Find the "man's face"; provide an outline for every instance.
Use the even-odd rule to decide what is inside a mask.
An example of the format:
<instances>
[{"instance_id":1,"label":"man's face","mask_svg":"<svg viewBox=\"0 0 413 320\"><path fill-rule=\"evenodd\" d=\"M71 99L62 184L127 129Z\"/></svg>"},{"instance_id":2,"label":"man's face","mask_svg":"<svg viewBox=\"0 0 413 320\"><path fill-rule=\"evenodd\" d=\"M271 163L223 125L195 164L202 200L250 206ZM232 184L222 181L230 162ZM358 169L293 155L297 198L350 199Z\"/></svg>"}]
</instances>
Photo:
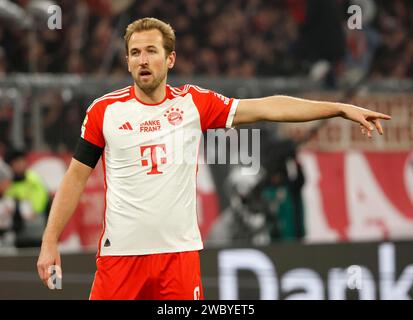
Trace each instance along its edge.
<instances>
[{"instance_id":1,"label":"man's face","mask_svg":"<svg viewBox=\"0 0 413 320\"><path fill-rule=\"evenodd\" d=\"M151 93L164 81L165 81L168 69L173 67L175 60L175 52L173 52L167 56L163 44L163 38L161 32L157 29L133 33L129 41L128 56L126 57L128 65L128 71L131 72L133 78L138 87L147 94Z\"/></svg>"},{"instance_id":2,"label":"man's face","mask_svg":"<svg viewBox=\"0 0 413 320\"><path fill-rule=\"evenodd\" d=\"M27 170L27 162L25 158L23 157L19 157L11 161L10 165L12 169L14 174L18 176L22 176L24 175L26 170Z\"/></svg>"}]
</instances>

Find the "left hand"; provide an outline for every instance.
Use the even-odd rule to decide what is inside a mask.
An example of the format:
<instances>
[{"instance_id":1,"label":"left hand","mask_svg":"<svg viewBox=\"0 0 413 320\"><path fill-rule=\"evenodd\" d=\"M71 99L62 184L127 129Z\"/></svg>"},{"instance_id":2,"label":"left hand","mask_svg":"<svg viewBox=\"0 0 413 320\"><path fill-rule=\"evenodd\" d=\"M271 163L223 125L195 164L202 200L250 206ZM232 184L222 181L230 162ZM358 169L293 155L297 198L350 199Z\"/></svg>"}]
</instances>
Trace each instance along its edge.
<instances>
[{"instance_id":1,"label":"left hand","mask_svg":"<svg viewBox=\"0 0 413 320\"><path fill-rule=\"evenodd\" d=\"M380 135L384 134L383 133L383 129L379 119L389 120L392 118L388 115L352 105L346 105L343 109L343 118L354 121L359 123L362 133L370 138L372 138L371 132L376 128Z\"/></svg>"}]
</instances>

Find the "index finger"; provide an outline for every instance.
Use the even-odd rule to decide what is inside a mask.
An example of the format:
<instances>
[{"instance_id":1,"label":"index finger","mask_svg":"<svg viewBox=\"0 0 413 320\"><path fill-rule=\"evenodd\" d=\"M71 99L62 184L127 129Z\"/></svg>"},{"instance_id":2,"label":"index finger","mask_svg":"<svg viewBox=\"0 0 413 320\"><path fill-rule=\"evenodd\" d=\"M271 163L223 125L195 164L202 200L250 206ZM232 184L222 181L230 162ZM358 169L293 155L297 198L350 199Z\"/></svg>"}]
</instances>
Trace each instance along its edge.
<instances>
[{"instance_id":1,"label":"index finger","mask_svg":"<svg viewBox=\"0 0 413 320\"><path fill-rule=\"evenodd\" d=\"M391 118L391 116L389 115L377 112L372 112L372 113L368 115L368 118L382 119L386 120L390 120Z\"/></svg>"}]
</instances>

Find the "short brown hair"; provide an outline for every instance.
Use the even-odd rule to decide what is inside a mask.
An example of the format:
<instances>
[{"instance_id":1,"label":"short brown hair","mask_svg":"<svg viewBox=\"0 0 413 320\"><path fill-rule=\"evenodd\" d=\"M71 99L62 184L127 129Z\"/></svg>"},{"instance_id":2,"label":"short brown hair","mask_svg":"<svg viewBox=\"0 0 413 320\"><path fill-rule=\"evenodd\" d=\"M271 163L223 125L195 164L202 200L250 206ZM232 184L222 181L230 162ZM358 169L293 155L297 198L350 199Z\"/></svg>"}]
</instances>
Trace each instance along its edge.
<instances>
[{"instance_id":1,"label":"short brown hair","mask_svg":"<svg viewBox=\"0 0 413 320\"><path fill-rule=\"evenodd\" d=\"M128 44L131 37L133 33L137 32L153 30L155 29L160 31L163 37L163 45L167 55L168 55L175 50L175 34L173 28L169 24L162 21L158 19L150 17L146 17L135 21L128 25L124 36L126 52L127 56L129 54L128 49Z\"/></svg>"}]
</instances>

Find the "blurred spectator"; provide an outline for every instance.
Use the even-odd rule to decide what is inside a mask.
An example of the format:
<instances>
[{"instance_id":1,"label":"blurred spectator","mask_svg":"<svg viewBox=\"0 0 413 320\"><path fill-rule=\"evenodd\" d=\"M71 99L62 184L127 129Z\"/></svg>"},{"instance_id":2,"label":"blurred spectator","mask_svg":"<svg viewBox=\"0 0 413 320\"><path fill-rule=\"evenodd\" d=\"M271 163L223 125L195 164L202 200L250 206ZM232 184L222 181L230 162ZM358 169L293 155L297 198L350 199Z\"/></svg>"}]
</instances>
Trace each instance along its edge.
<instances>
[{"instance_id":1,"label":"blurred spectator","mask_svg":"<svg viewBox=\"0 0 413 320\"><path fill-rule=\"evenodd\" d=\"M4 161L0 159L0 247L9 247L14 245L14 235L12 231L13 217L13 209L14 205L13 201L9 198L4 197L4 194L12 182L12 172L10 168Z\"/></svg>"},{"instance_id":2,"label":"blurred spectator","mask_svg":"<svg viewBox=\"0 0 413 320\"><path fill-rule=\"evenodd\" d=\"M288 139L272 140L268 141L266 149L269 152L263 160L263 164L266 170L266 178L263 182L263 189L264 199L269 203L270 213L270 234L272 241L282 240L284 241L299 240L303 239L305 235L304 224L304 211L302 195L302 190L305 181L302 168L296 156L297 146L294 141Z\"/></svg>"},{"instance_id":3,"label":"blurred spectator","mask_svg":"<svg viewBox=\"0 0 413 320\"><path fill-rule=\"evenodd\" d=\"M319 67L319 63L323 63L327 62L329 67L327 71L327 85L331 87L336 85L336 73L337 67L344 57L345 53L345 44L344 31L341 23L342 19L340 8L337 1L323 0L307 0L304 5L305 11L303 22L300 26L300 34L295 44L294 53L298 63L302 65L304 69L308 69L309 73L314 73L314 68Z\"/></svg>"},{"instance_id":4,"label":"blurred spectator","mask_svg":"<svg viewBox=\"0 0 413 320\"><path fill-rule=\"evenodd\" d=\"M25 151L15 150L10 149L6 154L5 161L11 168L13 176L12 181L5 191L3 195L5 199L12 200L12 224L11 229L16 235L16 247L35 246L40 245L40 238L38 233L33 234L33 230L28 230L28 225L34 226L41 229L44 225L44 218L47 213L47 208L49 201L48 192L41 179L36 173L28 168ZM37 221L31 224L29 222Z\"/></svg>"},{"instance_id":5,"label":"blurred spectator","mask_svg":"<svg viewBox=\"0 0 413 320\"><path fill-rule=\"evenodd\" d=\"M346 39L348 49L347 52L345 62L346 66L345 67L347 73L354 72L361 74L370 71L375 52L379 44L379 40L377 32L373 29L367 27L362 30L347 30Z\"/></svg>"},{"instance_id":6,"label":"blurred spectator","mask_svg":"<svg viewBox=\"0 0 413 320\"><path fill-rule=\"evenodd\" d=\"M0 102L0 156L4 155L4 151L6 148L10 143L10 139L11 127L13 116L13 106L11 102L7 99L1 99Z\"/></svg>"},{"instance_id":7,"label":"blurred spectator","mask_svg":"<svg viewBox=\"0 0 413 320\"><path fill-rule=\"evenodd\" d=\"M373 62L373 69L372 76L375 78L398 78L400 79L413 78L413 3L410 1L400 1L402 0L389 1L377 0L380 10L377 19L376 27L380 35L381 42L376 52Z\"/></svg>"},{"instance_id":8,"label":"blurred spectator","mask_svg":"<svg viewBox=\"0 0 413 320\"><path fill-rule=\"evenodd\" d=\"M4 49L0 47L0 77L4 76L7 72L7 66L6 55Z\"/></svg>"}]
</instances>

